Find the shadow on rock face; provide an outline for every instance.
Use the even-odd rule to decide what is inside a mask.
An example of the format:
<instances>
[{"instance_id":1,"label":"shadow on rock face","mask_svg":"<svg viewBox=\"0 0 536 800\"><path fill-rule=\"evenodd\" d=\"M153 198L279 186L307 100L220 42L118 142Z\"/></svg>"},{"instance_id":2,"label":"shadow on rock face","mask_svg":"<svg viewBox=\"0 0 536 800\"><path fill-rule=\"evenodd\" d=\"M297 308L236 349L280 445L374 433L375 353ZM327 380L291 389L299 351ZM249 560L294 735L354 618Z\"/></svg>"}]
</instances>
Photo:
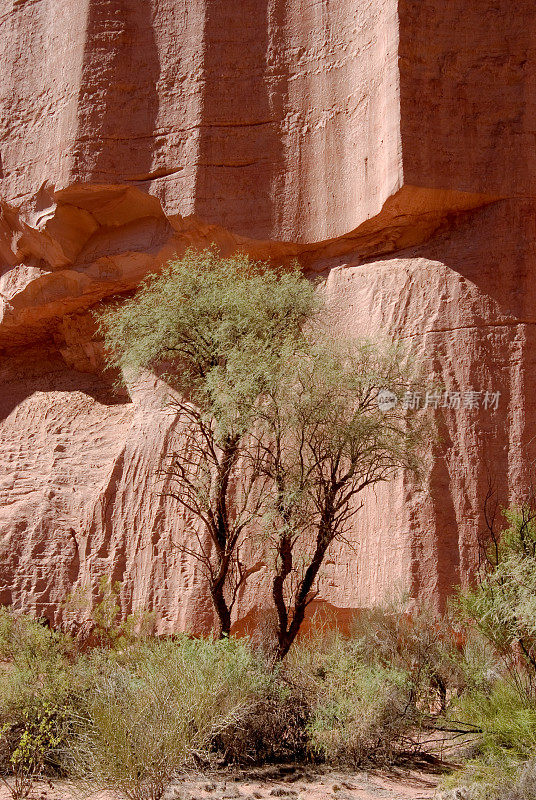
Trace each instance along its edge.
<instances>
[{"instance_id":1,"label":"shadow on rock face","mask_svg":"<svg viewBox=\"0 0 536 800\"><path fill-rule=\"evenodd\" d=\"M58 351L51 345L44 347L38 346L3 357L0 369L0 422L4 421L25 399L36 393L64 393L81 392L104 406L124 405L132 402L127 392L117 387L112 374L96 374L77 371L66 365Z\"/></svg>"},{"instance_id":2,"label":"shadow on rock face","mask_svg":"<svg viewBox=\"0 0 536 800\"><path fill-rule=\"evenodd\" d=\"M78 126L73 173L85 181L112 183L120 176L127 179L148 171L153 160L153 137L158 111L157 83L160 75L160 64L153 26L153 3L148 0L133 2L129 0L89 0L81 88L78 100Z\"/></svg>"}]
</instances>

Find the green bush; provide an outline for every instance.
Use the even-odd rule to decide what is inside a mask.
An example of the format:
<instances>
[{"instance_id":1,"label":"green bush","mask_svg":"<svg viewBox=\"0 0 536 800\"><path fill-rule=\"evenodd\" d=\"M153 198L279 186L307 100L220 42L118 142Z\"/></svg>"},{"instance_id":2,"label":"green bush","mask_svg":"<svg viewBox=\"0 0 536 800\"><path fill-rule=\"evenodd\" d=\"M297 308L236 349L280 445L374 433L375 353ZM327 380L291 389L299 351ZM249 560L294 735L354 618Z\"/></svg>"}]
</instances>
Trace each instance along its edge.
<instances>
[{"instance_id":1,"label":"green bush","mask_svg":"<svg viewBox=\"0 0 536 800\"><path fill-rule=\"evenodd\" d=\"M384 763L393 761L407 734L419 721L421 716L413 701L411 680L408 673L400 669L365 662L360 651L360 639L346 639L335 632L323 638L317 637L311 641L297 645L290 655L288 668L295 684L300 685L310 704L310 716L306 726L311 753L330 762L355 766L369 762Z\"/></svg>"},{"instance_id":2,"label":"green bush","mask_svg":"<svg viewBox=\"0 0 536 800\"><path fill-rule=\"evenodd\" d=\"M516 687L509 682L499 680L490 692L471 692L461 697L452 712L459 718L482 731L480 747L483 753L493 759L500 760L505 758L505 750L514 759L519 762L529 758L536 750L536 707L528 704L519 694Z\"/></svg>"},{"instance_id":3,"label":"green bush","mask_svg":"<svg viewBox=\"0 0 536 800\"><path fill-rule=\"evenodd\" d=\"M266 677L255 662L246 644L230 640L212 641L181 639L171 642L154 642L132 648L119 663L111 662L90 692L79 698L76 713L72 716L73 737L70 743L69 770L78 781L95 789L119 791L132 800L157 800L175 774L193 760L205 759L214 737L247 714L264 690Z\"/></svg>"},{"instance_id":4,"label":"green bush","mask_svg":"<svg viewBox=\"0 0 536 800\"><path fill-rule=\"evenodd\" d=\"M530 505L524 505L520 508L503 510L506 525L501 532L491 531L477 585L472 589L459 593L457 600L458 610L480 633L487 640L520 692L528 698L536 698L536 514Z\"/></svg>"},{"instance_id":5,"label":"green bush","mask_svg":"<svg viewBox=\"0 0 536 800\"><path fill-rule=\"evenodd\" d=\"M1 742L4 759L8 762L11 781L3 779L14 800L27 797L33 788L35 780L43 775L47 761L55 752L62 741L61 725L55 708L43 704L40 708L26 709L22 712L22 724L14 726L7 722L0 728Z\"/></svg>"},{"instance_id":6,"label":"green bush","mask_svg":"<svg viewBox=\"0 0 536 800\"><path fill-rule=\"evenodd\" d=\"M533 760L536 744L536 514L532 501L517 508L502 509L503 524L498 526L496 513L487 514L488 526L487 538L481 545L482 560L477 582L471 589L459 592L453 604L471 632L471 639L483 642L476 672L478 679L468 677L466 690L450 711L452 718L475 730L474 739L475 756L452 778L451 783L465 786L468 797L488 799L533 800L536 781Z\"/></svg>"},{"instance_id":7,"label":"green bush","mask_svg":"<svg viewBox=\"0 0 536 800\"><path fill-rule=\"evenodd\" d=\"M0 667L0 724L3 732L0 759L0 769L10 772L13 766L13 759L22 742L37 735L47 720L54 725L58 732L62 730L64 710L69 702L72 644L69 637L52 630L27 615L17 614L5 608L0 608L0 657L4 663ZM56 763L50 752L51 748L47 748L47 754L39 768L53 770Z\"/></svg>"},{"instance_id":8,"label":"green bush","mask_svg":"<svg viewBox=\"0 0 536 800\"><path fill-rule=\"evenodd\" d=\"M490 798L508 794L520 779L522 772L528 784L526 764L533 756L536 749L536 707L526 700L512 681L496 680L490 690L471 690L458 699L450 711L450 715L457 725L461 723L465 725L475 746L476 753L450 780L450 785L466 785L470 794L476 798Z\"/></svg>"},{"instance_id":9,"label":"green bush","mask_svg":"<svg viewBox=\"0 0 536 800\"><path fill-rule=\"evenodd\" d=\"M0 771L10 777L9 787L13 797L24 797L29 794L37 777L57 771L59 767L61 745L64 741L65 713L68 705L70 661L72 646L70 638L52 629L27 615L18 614L5 608L0 608L0 682Z\"/></svg>"}]
</instances>

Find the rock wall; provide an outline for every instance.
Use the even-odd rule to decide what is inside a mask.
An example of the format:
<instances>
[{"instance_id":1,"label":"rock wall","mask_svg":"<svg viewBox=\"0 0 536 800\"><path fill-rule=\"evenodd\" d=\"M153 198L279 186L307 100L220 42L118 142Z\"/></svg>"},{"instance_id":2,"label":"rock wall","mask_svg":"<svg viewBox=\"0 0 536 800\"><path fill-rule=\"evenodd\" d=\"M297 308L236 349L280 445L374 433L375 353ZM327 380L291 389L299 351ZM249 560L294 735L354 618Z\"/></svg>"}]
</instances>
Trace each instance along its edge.
<instances>
[{"instance_id":1,"label":"rock wall","mask_svg":"<svg viewBox=\"0 0 536 800\"><path fill-rule=\"evenodd\" d=\"M159 631L211 628L211 607L200 575L175 544L192 533L193 521L182 517L172 503L158 499L155 472L174 427L156 378L151 376L125 394L115 392L92 327L90 308L136 286L145 275L188 247L217 243L225 254L239 249L281 263L297 257L305 270L324 276L336 326L343 331L403 338L450 392L480 391L478 407L437 409L442 436L426 484L417 488L405 476L371 494L354 522L350 546L335 547L321 580L322 600L342 610L373 602L400 588L440 605L454 585L469 578L475 564L475 536L482 523L482 496L491 472L506 499L514 499L529 479L534 456L535 380L534 198L536 109L536 7L528 1L480 0L468 6L456 0L187 0L7 0L0 22L0 600L59 620L61 603L71 588L94 583L101 573L122 581L123 609L156 609ZM260 564L238 606L238 625L253 617L267 586L267 568ZM484 392L500 393L497 409L483 407Z\"/></svg>"}]
</instances>

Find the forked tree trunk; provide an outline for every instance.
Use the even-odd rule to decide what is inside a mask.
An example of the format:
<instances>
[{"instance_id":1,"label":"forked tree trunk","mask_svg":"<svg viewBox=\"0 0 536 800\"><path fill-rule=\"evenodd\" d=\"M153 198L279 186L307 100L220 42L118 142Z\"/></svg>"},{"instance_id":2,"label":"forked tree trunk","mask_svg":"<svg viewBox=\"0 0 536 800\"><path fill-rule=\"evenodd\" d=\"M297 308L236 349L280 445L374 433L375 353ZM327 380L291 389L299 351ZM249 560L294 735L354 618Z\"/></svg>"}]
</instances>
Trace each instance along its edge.
<instances>
[{"instance_id":1,"label":"forked tree trunk","mask_svg":"<svg viewBox=\"0 0 536 800\"><path fill-rule=\"evenodd\" d=\"M278 618L277 645L274 662L281 661L288 653L302 625L309 602L309 596L312 590L325 557L328 548L335 537L332 531L331 514L327 513L321 523L317 537L315 551L296 593L290 624L289 623L290 610L284 597L284 582L292 570L292 549L290 541L282 540L278 549L278 554L280 558L280 567L273 581L273 595Z\"/></svg>"}]
</instances>

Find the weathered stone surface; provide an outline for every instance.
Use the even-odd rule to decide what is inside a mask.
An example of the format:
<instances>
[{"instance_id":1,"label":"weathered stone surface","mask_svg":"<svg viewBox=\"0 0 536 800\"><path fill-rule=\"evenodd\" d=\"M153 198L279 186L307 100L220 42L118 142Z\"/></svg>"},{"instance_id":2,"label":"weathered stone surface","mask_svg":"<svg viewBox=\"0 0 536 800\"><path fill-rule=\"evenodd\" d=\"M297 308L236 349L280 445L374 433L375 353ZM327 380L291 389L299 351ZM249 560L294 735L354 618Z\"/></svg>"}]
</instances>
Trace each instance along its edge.
<instances>
[{"instance_id":1,"label":"weathered stone surface","mask_svg":"<svg viewBox=\"0 0 536 800\"><path fill-rule=\"evenodd\" d=\"M211 628L211 608L201 576L175 545L194 529L171 502L158 498L157 469L174 427L157 380L152 376L123 396L114 392L89 315L94 304L135 288L143 277L189 246L217 243L225 254L240 249L281 263L297 257L307 270L325 276L336 327L351 333L401 337L449 391L500 391L499 409L438 409L442 435L426 485L417 488L404 477L369 496L351 531L352 547L335 547L321 580L321 598L338 608L353 608L403 588L441 604L453 585L471 575L488 471L496 477L506 500L526 484L534 456L535 293L534 284L535 79L534 6L528 1L480 0L469 8L456 0L362 0L318 3L311 0L204 0L131 3L120 0L12 0L0 14L0 377L0 600L58 618L61 602L72 587L93 583L101 573L121 581L124 609L157 609L159 630ZM246 627L267 587L267 568L260 564L238 606L239 626Z\"/></svg>"}]
</instances>

